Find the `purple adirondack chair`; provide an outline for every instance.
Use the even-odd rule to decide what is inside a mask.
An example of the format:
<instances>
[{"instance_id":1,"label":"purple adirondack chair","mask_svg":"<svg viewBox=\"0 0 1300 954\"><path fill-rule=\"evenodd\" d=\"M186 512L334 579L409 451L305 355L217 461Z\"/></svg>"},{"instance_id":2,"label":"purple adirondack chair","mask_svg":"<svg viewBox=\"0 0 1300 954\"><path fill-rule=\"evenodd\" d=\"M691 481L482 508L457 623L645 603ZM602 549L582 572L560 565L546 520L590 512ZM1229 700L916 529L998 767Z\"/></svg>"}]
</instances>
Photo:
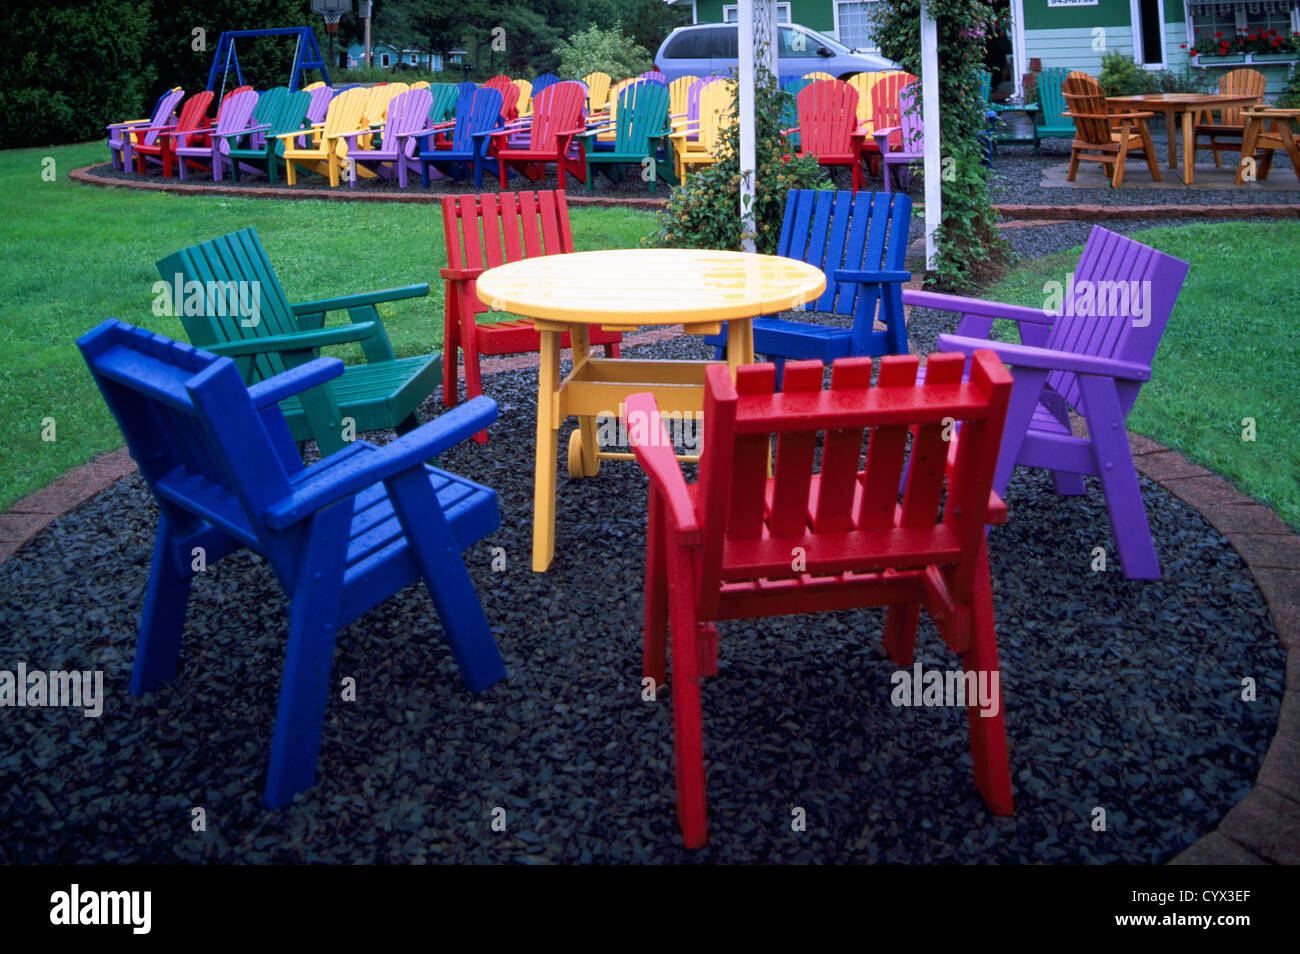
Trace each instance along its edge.
<instances>
[{"instance_id":1,"label":"purple adirondack chair","mask_svg":"<svg viewBox=\"0 0 1300 954\"><path fill-rule=\"evenodd\" d=\"M656 69L639 74L638 79L643 79L661 83L667 85L667 80L666 75Z\"/></svg>"},{"instance_id":2,"label":"purple adirondack chair","mask_svg":"<svg viewBox=\"0 0 1300 954\"><path fill-rule=\"evenodd\" d=\"M306 114L307 122L313 126L323 124L327 115L330 102L336 93L332 87L322 86L308 91L311 97L311 101ZM299 148L307 148L307 135L298 138L295 142Z\"/></svg>"},{"instance_id":3,"label":"purple adirondack chair","mask_svg":"<svg viewBox=\"0 0 1300 954\"><path fill-rule=\"evenodd\" d=\"M144 142L151 144L158 138L160 128L171 125L174 121L174 113L185 94L183 88L177 87L163 94L157 102L152 116L148 119L132 120L111 124L106 127L112 169L129 170L133 162L131 133L135 130L142 129L150 130L144 134Z\"/></svg>"},{"instance_id":4,"label":"purple adirondack chair","mask_svg":"<svg viewBox=\"0 0 1300 954\"><path fill-rule=\"evenodd\" d=\"M363 149L357 141L358 137L370 135L370 130L360 130L342 135L348 146L348 158L357 164L389 177L395 175L401 188L406 188L408 170L420 171L420 165L416 155L418 145L417 138L427 132L429 115L432 105L432 93L427 89L414 89L400 94L390 101L381 137L381 145ZM356 188L356 176L349 175L349 186Z\"/></svg>"},{"instance_id":5,"label":"purple adirondack chair","mask_svg":"<svg viewBox=\"0 0 1300 954\"><path fill-rule=\"evenodd\" d=\"M1061 290L1061 306L1037 309L936 293L904 290L906 304L955 312L963 316L955 334L938 337L938 350L970 353L990 347L1013 369L1014 381L993 488L1001 495L1017 465L1052 470L1057 494L1074 495L1085 493L1084 475L1096 477L1101 483L1124 572L1128 578L1156 579L1161 576L1124 424L1144 382L1150 379L1152 361L1189 268L1187 263L1099 226L1094 226L1075 272ZM1020 328L1020 345L988 339L994 318L1014 319ZM1087 437L1075 436L1069 419L1072 409L1087 421Z\"/></svg>"},{"instance_id":6,"label":"purple adirondack chair","mask_svg":"<svg viewBox=\"0 0 1300 954\"><path fill-rule=\"evenodd\" d=\"M920 84L913 82L901 88L898 93L899 125L874 130L873 136L880 151L885 192L891 192L891 167L897 169L899 190L906 190L910 179L909 162L924 158L924 132L921 112L913 109L913 104L920 91ZM902 134L902 145L899 150L890 152L889 137L900 130Z\"/></svg>"},{"instance_id":7,"label":"purple adirondack chair","mask_svg":"<svg viewBox=\"0 0 1300 954\"><path fill-rule=\"evenodd\" d=\"M229 139L224 137L248 128L252 123L252 116L258 100L258 92L250 90L233 95L223 104L219 113L214 135L208 136L208 145L190 145L187 137L180 139L174 149L176 155L179 159L179 175L182 180L187 178L188 159L199 159L210 163L214 181L222 181L222 163L229 148Z\"/></svg>"}]
</instances>

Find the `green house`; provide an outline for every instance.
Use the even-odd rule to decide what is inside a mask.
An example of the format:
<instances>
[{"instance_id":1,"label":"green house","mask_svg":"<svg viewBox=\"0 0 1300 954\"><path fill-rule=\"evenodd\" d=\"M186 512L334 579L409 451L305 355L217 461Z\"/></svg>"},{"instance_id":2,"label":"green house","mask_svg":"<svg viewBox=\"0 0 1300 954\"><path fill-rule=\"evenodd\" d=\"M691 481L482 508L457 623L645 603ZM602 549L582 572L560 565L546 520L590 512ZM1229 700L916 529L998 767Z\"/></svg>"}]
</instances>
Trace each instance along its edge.
<instances>
[{"instance_id":1,"label":"green house","mask_svg":"<svg viewBox=\"0 0 1300 954\"><path fill-rule=\"evenodd\" d=\"M1233 38L1240 32L1274 31L1283 42L1300 40L1300 0L995 0L999 15L1008 24L1014 65L1013 80L1019 93L1021 77L1034 65L1045 67L1060 66L1099 74L1103 53L1117 49L1150 70L1183 69L1190 64L1211 72L1247 65L1267 75L1269 94L1277 93L1300 59L1300 53L1244 53L1225 58L1205 55L1189 56L1199 40L1208 42L1216 33ZM778 3L778 17L829 34L850 47L875 50L870 27L878 0L792 0ZM727 22L737 20L739 3L722 0L665 0L692 10L693 22Z\"/></svg>"}]
</instances>

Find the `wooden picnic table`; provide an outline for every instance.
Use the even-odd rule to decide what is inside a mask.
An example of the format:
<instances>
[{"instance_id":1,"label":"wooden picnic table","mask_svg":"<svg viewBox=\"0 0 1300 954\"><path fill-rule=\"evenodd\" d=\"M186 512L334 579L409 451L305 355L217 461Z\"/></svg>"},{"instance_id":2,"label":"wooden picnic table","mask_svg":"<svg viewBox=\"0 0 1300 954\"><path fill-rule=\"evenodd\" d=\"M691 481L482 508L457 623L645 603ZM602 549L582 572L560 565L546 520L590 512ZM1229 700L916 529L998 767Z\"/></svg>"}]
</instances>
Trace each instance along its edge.
<instances>
[{"instance_id":1,"label":"wooden picnic table","mask_svg":"<svg viewBox=\"0 0 1300 954\"><path fill-rule=\"evenodd\" d=\"M1182 147L1182 177L1185 184L1193 184L1195 157L1194 121L1197 114L1215 109L1259 105L1262 95L1175 93L1160 93L1106 98L1108 106L1158 112L1164 116L1168 139L1168 164L1170 169L1177 169L1175 116L1181 113Z\"/></svg>"},{"instance_id":2,"label":"wooden picnic table","mask_svg":"<svg viewBox=\"0 0 1300 954\"><path fill-rule=\"evenodd\" d=\"M667 361L594 358L589 351L588 324L627 330L647 325L682 325L691 333L715 333L720 323L727 322L727 354L731 371L754 360L751 318L791 309L818 297L827 283L821 269L793 259L739 252L673 249L633 249L570 253L525 259L487 270L476 282L477 296L492 309L532 317L541 338L540 349L532 567L538 573L550 568L554 552L558 427L571 415L580 418L567 452L571 476L595 476L601 459L631 459L632 454L600 450L597 438L597 417L622 413L623 400L632 393L651 392L662 411L695 414L703 410L704 361ZM562 380L559 374L561 339L566 332L571 336L574 369Z\"/></svg>"},{"instance_id":3,"label":"wooden picnic table","mask_svg":"<svg viewBox=\"0 0 1300 954\"><path fill-rule=\"evenodd\" d=\"M1257 160L1255 178L1261 181L1267 179L1271 166L1274 151L1279 148L1285 150L1291 161L1296 177L1300 181L1300 138L1292 129L1292 121L1300 121L1300 109L1265 108L1243 110L1242 115L1246 122L1243 134L1242 158L1238 165L1235 181L1239 184L1243 183L1247 159L1256 160L1257 153L1264 152L1263 157Z\"/></svg>"}]
</instances>

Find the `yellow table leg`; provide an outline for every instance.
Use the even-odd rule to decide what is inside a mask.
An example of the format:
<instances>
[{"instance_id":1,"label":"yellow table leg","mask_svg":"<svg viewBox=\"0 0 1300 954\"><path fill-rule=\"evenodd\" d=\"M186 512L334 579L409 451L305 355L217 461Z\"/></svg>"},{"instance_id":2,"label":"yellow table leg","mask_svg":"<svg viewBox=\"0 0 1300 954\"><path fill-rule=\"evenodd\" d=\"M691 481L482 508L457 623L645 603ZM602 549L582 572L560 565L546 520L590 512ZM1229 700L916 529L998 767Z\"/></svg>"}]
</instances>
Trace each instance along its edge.
<instances>
[{"instance_id":1,"label":"yellow table leg","mask_svg":"<svg viewBox=\"0 0 1300 954\"><path fill-rule=\"evenodd\" d=\"M600 464L598 454L598 436L596 418L582 415L579 419L579 429L581 444L582 474L586 477L597 476ZM575 368L579 365L581 360L590 356L590 347L588 326L584 324L574 324L570 330L570 335Z\"/></svg>"},{"instance_id":2,"label":"yellow table leg","mask_svg":"<svg viewBox=\"0 0 1300 954\"><path fill-rule=\"evenodd\" d=\"M560 383L559 374L560 332L541 331L535 475L533 549L532 569L539 573L548 569L553 559L556 509L557 435L559 423L556 419L555 410Z\"/></svg>"},{"instance_id":3,"label":"yellow table leg","mask_svg":"<svg viewBox=\"0 0 1300 954\"><path fill-rule=\"evenodd\" d=\"M727 324L727 358L729 370L734 380L738 366L754 363L754 343L752 325L752 319L731 319Z\"/></svg>"}]
</instances>

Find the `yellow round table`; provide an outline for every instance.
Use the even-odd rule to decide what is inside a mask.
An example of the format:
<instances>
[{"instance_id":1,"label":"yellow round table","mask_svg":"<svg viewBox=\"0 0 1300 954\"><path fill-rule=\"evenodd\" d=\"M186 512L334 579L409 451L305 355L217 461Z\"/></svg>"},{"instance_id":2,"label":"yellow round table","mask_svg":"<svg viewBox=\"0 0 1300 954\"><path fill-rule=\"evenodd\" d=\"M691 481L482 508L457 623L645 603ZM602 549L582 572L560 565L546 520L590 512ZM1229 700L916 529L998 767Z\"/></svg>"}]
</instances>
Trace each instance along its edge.
<instances>
[{"instance_id":1,"label":"yellow round table","mask_svg":"<svg viewBox=\"0 0 1300 954\"><path fill-rule=\"evenodd\" d=\"M646 325L683 325L687 333L711 333L726 321L728 363L732 370L753 360L752 318L795 308L822 294L826 278L818 268L792 259L746 253L705 250L639 249L572 253L529 258L487 270L476 281L477 295L492 309L532 317L541 338L534 507L533 570L546 571L553 560L558 427L570 416L578 416L580 425L569 441L569 472L574 476L595 476L602 458L630 459L631 454L600 451L597 441L597 417L617 415L627 394L652 392L664 412L699 413L703 407L703 369L709 362L602 359L591 357L587 324L627 330ZM573 348L573 370L562 381L559 374L560 338L568 331Z\"/></svg>"}]
</instances>

